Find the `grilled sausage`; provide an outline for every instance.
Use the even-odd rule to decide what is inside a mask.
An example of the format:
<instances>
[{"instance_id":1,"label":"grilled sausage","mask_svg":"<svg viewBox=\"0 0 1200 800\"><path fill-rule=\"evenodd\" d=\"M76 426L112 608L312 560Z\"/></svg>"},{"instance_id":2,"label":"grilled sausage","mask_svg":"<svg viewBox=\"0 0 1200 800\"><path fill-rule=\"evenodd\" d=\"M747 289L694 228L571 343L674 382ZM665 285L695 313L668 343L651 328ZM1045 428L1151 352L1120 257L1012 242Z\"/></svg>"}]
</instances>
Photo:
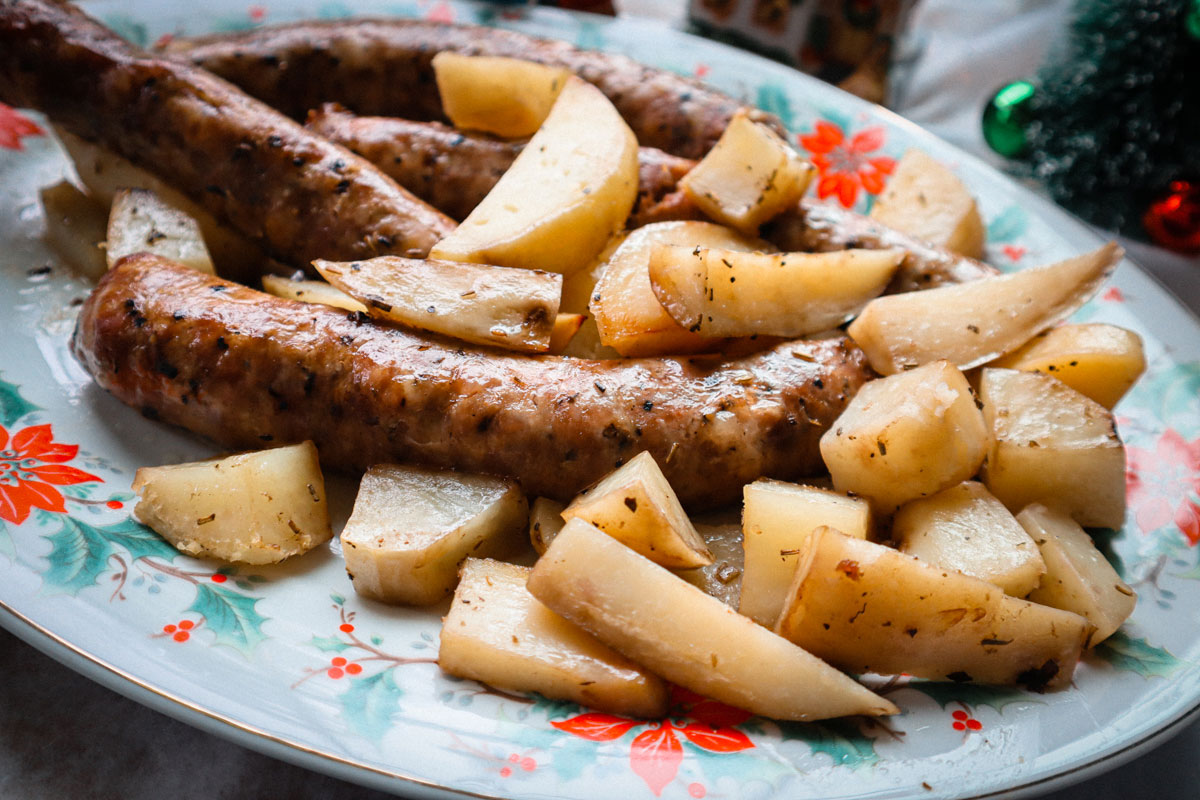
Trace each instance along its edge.
<instances>
[{"instance_id":1,"label":"grilled sausage","mask_svg":"<svg viewBox=\"0 0 1200 800\"><path fill-rule=\"evenodd\" d=\"M513 31L412 20L363 19L333 22L306 22L189 39L175 38L166 48L243 88L247 92L298 119L326 102L340 102L359 114L445 121L431 63L437 52L448 50L474 55L515 57L568 68L603 91L630 125L641 144L688 158L699 158L711 148L742 103L695 80L642 65L622 56L582 50L560 41L543 40ZM783 133L779 120L761 112L753 112Z\"/></svg>"},{"instance_id":2,"label":"grilled sausage","mask_svg":"<svg viewBox=\"0 0 1200 800\"><path fill-rule=\"evenodd\" d=\"M396 118L356 116L334 103L310 112L305 127L367 159L409 191L455 219L463 220L486 195L523 149L524 142L506 141L484 135L462 132L438 122L417 122ZM677 182L696 162L643 146L639 151L639 192L630 221L632 227L668 219L699 218L699 212L678 192Z\"/></svg>"},{"instance_id":3,"label":"grilled sausage","mask_svg":"<svg viewBox=\"0 0 1200 800\"><path fill-rule=\"evenodd\" d=\"M229 84L183 62L142 53L70 5L52 0L0 0L0 100L9 104L36 108L76 135L98 142L166 180L236 229L259 242L274 257L302 267L314 258L353 259L388 253L420 257L454 226L453 221L412 196L368 162L316 135Z\"/></svg>"},{"instance_id":4,"label":"grilled sausage","mask_svg":"<svg viewBox=\"0 0 1200 800\"><path fill-rule=\"evenodd\" d=\"M822 469L817 440L871 373L860 350L846 338L787 343L738 359L672 358L595 361L517 354L460 344L377 324L341 310L278 299L144 253L127 257L107 273L81 309L72 349L101 387L148 416L188 428L227 447L244 448L313 439L327 465L356 469L392 459L506 475L519 479L527 492L564 500L641 451L651 451L683 502L693 508L736 502L744 484L762 475L794 479Z\"/></svg>"}]
</instances>

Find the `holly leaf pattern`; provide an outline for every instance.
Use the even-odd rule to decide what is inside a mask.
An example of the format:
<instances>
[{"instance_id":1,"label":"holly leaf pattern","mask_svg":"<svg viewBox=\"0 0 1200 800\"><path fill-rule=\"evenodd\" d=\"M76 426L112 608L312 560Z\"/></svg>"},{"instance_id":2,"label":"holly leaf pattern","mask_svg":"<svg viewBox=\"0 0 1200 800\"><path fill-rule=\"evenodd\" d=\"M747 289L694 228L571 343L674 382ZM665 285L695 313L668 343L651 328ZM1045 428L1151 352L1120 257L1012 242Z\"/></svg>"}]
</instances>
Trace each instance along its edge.
<instances>
[{"instance_id":1,"label":"holly leaf pattern","mask_svg":"<svg viewBox=\"0 0 1200 800\"><path fill-rule=\"evenodd\" d=\"M1027 214L1021 206L1015 205L1008 207L987 224L987 241L992 244L1008 243L1018 239L1025 231L1027 224Z\"/></svg>"},{"instance_id":2,"label":"holly leaf pattern","mask_svg":"<svg viewBox=\"0 0 1200 800\"><path fill-rule=\"evenodd\" d=\"M665 724L660 727L647 730L635 737L631 745L630 756L630 764L633 771L643 779L656 797L661 796L663 789L675 779L683 758L682 746L672 727Z\"/></svg>"},{"instance_id":3,"label":"holly leaf pattern","mask_svg":"<svg viewBox=\"0 0 1200 800\"><path fill-rule=\"evenodd\" d=\"M22 417L39 408L22 397L18 386L0 380L0 426L10 427Z\"/></svg>"},{"instance_id":4,"label":"holly leaf pattern","mask_svg":"<svg viewBox=\"0 0 1200 800\"><path fill-rule=\"evenodd\" d=\"M325 637L313 636L311 642L312 645L318 649L325 652L340 652L352 646L334 637Z\"/></svg>"},{"instance_id":5,"label":"holly leaf pattern","mask_svg":"<svg viewBox=\"0 0 1200 800\"><path fill-rule=\"evenodd\" d=\"M961 703L973 708L988 706L1001 713L1007 705L1018 702L1040 702L1027 693L1015 688L943 681L923 681L917 680L907 684L906 688L917 690L939 704L943 709L954 703Z\"/></svg>"},{"instance_id":6,"label":"holly leaf pattern","mask_svg":"<svg viewBox=\"0 0 1200 800\"><path fill-rule=\"evenodd\" d=\"M876 763L880 759L875 751L873 740L863 734L857 723L851 720L832 720L819 723L780 723L780 732L784 739L801 740L807 743L814 754L825 754L831 757L835 766L844 766L854 769Z\"/></svg>"},{"instance_id":7,"label":"holly leaf pattern","mask_svg":"<svg viewBox=\"0 0 1200 800\"><path fill-rule=\"evenodd\" d=\"M1150 645L1144 638L1134 638L1119 630L1095 648L1094 653L1116 669L1135 672L1145 678L1160 677L1168 677L1182 666L1182 662L1165 649Z\"/></svg>"},{"instance_id":8,"label":"holly leaf pattern","mask_svg":"<svg viewBox=\"0 0 1200 800\"><path fill-rule=\"evenodd\" d=\"M641 722L598 712L589 712L561 721L552 721L551 726L576 736L593 741L610 741L619 738Z\"/></svg>"},{"instance_id":9,"label":"holly leaf pattern","mask_svg":"<svg viewBox=\"0 0 1200 800\"><path fill-rule=\"evenodd\" d=\"M152 557L158 557L170 562L178 555L178 551L151 529L130 518L121 522L98 529L113 543L125 549L133 560Z\"/></svg>"},{"instance_id":10,"label":"holly leaf pattern","mask_svg":"<svg viewBox=\"0 0 1200 800\"><path fill-rule=\"evenodd\" d=\"M761 109L778 117L786 128L792 130L793 112L787 94L779 84L768 83L760 86L757 92L757 106Z\"/></svg>"},{"instance_id":11,"label":"holly leaf pattern","mask_svg":"<svg viewBox=\"0 0 1200 800\"><path fill-rule=\"evenodd\" d=\"M100 576L107 568L108 559L116 553L111 542L100 529L69 517L63 517L61 530L48 537L52 550L47 557L50 566L43 575L45 584L72 595L77 595L80 590L96 584Z\"/></svg>"},{"instance_id":12,"label":"holly leaf pattern","mask_svg":"<svg viewBox=\"0 0 1200 800\"><path fill-rule=\"evenodd\" d=\"M256 606L259 600L222 587L202 583L197 585L197 594L192 604L187 610L203 616L207 627L215 633L217 644L225 644L246 654L265 638L261 625L268 619L257 613Z\"/></svg>"},{"instance_id":13,"label":"holly leaf pattern","mask_svg":"<svg viewBox=\"0 0 1200 800\"><path fill-rule=\"evenodd\" d=\"M393 715L399 710L399 700L404 692L394 682L391 669L363 678L359 678L352 681L349 689L339 697L343 711L353 728L361 735L378 742L390 728Z\"/></svg>"}]
</instances>

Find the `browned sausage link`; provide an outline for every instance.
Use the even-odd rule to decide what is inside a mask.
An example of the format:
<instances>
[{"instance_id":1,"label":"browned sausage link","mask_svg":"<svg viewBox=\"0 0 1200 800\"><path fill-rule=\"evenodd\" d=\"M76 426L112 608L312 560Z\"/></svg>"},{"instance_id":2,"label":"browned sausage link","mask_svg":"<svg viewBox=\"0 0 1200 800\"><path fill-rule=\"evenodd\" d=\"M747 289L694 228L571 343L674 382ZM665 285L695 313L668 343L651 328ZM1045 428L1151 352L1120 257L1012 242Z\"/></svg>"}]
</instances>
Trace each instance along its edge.
<instances>
[{"instance_id":1,"label":"browned sausage link","mask_svg":"<svg viewBox=\"0 0 1200 800\"><path fill-rule=\"evenodd\" d=\"M897 293L932 288L941 285L963 283L998 274L998 270L987 264L959 255L876 222L868 217L845 210L833 204L807 199L802 201L797 212L782 215L763 230L763 236L784 251L827 251L857 248L877 249L898 248L906 250L906 256L886 293Z\"/></svg>"},{"instance_id":2,"label":"browned sausage link","mask_svg":"<svg viewBox=\"0 0 1200 800\"><path fill-rule=\"evenodd\" d=\"M73 343L74 352L102 387L148 416L188 428L227 447L243 448L314 439L326 464L354 469L394 459L514 476L529 493L566 499L642 450L652 452L683 501L694 508L736 502L744 484L762 475L793 479L822 469L817 440L871 373L860 350L845 338L785 343L753 355L731 360L674 358L591 361L551 356L529 356L454 343L375 324L340 310L279 299L183 267L146 253L128 257L107 273L82 308Z\"/></svg>"},{"instance_id":3,"label":"browned sausage link","mask_svg":"<svg viewBox=\"0 0 1200 800\"><path fill-rule=\"evenodd\" d=\"M566 67L603 90L630 125L641 144L689 158L698 158L711 148L742 103L695 80L642 65L622 56L582 50L563 42L544 40L506 30L399 19L363 19L332 22L307 22L197 38L172 40L167 51L180 54L298 119L326 102L340 102L360 114L445 121L430 61L439 51L450 50L467 54L514 57ZM784 130L776 118L761 114L780 131Z\"/></svg>"},{"instance_id":4,"label":"browned sausage link","mask_svg":"<svg viewBox=\"0 0 1200 800\"><path fill-rule=\"evenodd\" d=\"M438 122L416 122L397 118L358 117L336 104L328 104L309 113L305 127L367 159L413 194L454 218L463 220L486 195L524 147L524 142L504 141L486 135L462 132ZM699 214L677 189L678 180L696 163L652 148L639 149L639 192L630 223L635 227L655 220L697 218Z\"/></svg>"},{"instance_id":5,"label":"browned sausage link","mask_svg":"<svg viewBox=\"0 0 1200 800\"><path fill-rule=\"evenodd\" d=\"M75 134L99 142L179 188L242 233L262 242L272 256L299 266L315 258L352 259L386 253L421 255L454 227L453 221L412 196L366 161L316 135L220 79L186 63L142 53L75 8L53 0L0 0L0 101L38 109Z\"/></svg>"}]
</instances>

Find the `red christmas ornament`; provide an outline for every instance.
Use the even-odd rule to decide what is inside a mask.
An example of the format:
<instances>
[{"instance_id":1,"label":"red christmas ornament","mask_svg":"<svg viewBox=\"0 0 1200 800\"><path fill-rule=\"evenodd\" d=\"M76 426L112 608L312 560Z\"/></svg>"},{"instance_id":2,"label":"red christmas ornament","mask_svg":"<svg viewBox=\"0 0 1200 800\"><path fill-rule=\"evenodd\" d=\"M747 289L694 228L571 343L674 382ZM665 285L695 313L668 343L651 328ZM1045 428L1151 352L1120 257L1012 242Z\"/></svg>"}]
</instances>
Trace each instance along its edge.
<instances>
[{"instance_id":1,"label":"red christmas ornament","mask_svg":"<svg viewBox=\"0 0 1200 800\"><path fill-rule=\"evenodd\" d=\"M1177 180L1170 183L1167 192L1152 203L1143 218L1143 225L1153 241L1163 247L1185 253L1200 252L1200 184L1191 181Z\"/></svg>"}]
</instances>

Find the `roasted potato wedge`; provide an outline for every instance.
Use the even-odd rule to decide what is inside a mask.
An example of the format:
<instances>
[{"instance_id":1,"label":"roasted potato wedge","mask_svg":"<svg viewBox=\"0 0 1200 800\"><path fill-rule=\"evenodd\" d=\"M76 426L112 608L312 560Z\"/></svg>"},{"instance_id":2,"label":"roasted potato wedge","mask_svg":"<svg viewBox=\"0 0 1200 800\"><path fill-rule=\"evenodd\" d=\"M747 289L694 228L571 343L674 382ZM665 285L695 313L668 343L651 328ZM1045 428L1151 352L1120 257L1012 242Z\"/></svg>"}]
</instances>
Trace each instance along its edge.
<instances>
[{"instance_id":1,"label":"roasted potato wedge","mask_svg":"<svg viewBox=\"0 0 1200 800\"><path fill-rule=\"evenodd\" d=\"M571 313L558 313L555 317L550 336L547 353L558 355L564 354L574 337L578 334L587 318L585 314Z\"/></svg>"},{"instance_id":2,"label":"roasted potato wedge","mask_svg":"<svg viewBox=\"0 0 1200 800\"><path fill-rule=\"evenodd\" d=\"M529 352L548 352L561 297L562 275L535 270L517 269L486 265L385 256L357 262L313 261L314 268L333 285L365 305L369 315L476 343Z\"/></svg>"},{"instance_id":3,"label":"roasted potato wedge","mask_svg":"<svg viewBox=\"0 0 1200 800\"><path fill-rule=\"evenodd\" d=\"M452 591L457 582L459 565L469 556L484 557L504 555L518 545L528 517L528 505L515 482L490 476L472 475L384 463L370 468L364 476L351 515L340 536L347 570L357 593L383 602L422 605L436 603Z\"/></svg>"},{"instance_id":4,"label":"roasted potato wedge","mask_svg":"<svg viewBox=\"0 0 1200 800\"><path fill-rule=\"evenodd\" d=\"M923 152L914 149L907 151L897 164L884 192L879 195L870 213L871 217L883 224L970 258L982 259L986 237L986 230L974 199L966 187L951 170Z\"/></svg>"},{"instance_id":5,"label":"roasted potato wedge","mask_svg":"<svg viewBox=\"0 0 1200 800\"><path fill-rule=\"evenodd\" d=\"M689 568L704 566L712 562L712 556L682 508L677 497L653 457L647 452L642 452L579 495L561 513L564 520L579 518L595 526L656 563L666 567Z\"/></svg>"},{"instance_id":6,"label":"roasted potato wedge","mask_svg":"<svg viewBox=\"0 0 1200 800\"><path fill-rule=\"evenodd\" d=\"M988 451L988 430L964 375L949 362L939 361L865 384L820 441L820 451L837 490L866 497L877 512L890 515L900 505L918 497L927 496L974 476Z\"/></svg>"},{"instance_id":7,"label":"roasted potato wedge","mask_svg":"<svg viewBox=\"0 0 1200 800\"><path fill-rule=\"evenodd\" d=\"M187 555L251 564L270 564L305 552L330 539L332 534L323 479L315 446L311 442L236 455L207 461L138 469L132 485L139 498L133 515Z\"/></svg>"},{"instance_id":8,"label":"roasted potato wedge","mask_svg":"<svg viewBox=\"0 0 1200 800\"><path fill-rule=\"evenodd\" d=\"M1046 567L1038 548L1025 530L1008 509L978 482L967 481L930 496L911 501L900 508L893 519L892 536L900 551L912 555L933 566L962 573L993 583L1010 595L1024 597L1037 587Z\"/></svg>"},{"instance_id":9,"label":"roasted potato wedge","mask_svg":"<svg viewBox=\"0 0 1200 800\"><path fill-rule=\"evenodd\" d=\"M1034 503L1021 511L1016 518L1037 544L1048 568L1039 585L1028 597L1031 601L1074 612L1088 619L1097 629L1090 644L1095 645L1112 635L1135 610L1137 596L1133 589L1123 581L1083 529L1068 516Z\"/></svg>"},{"instance_id":10,"label":"roasted potato wedge","mask_svg":"<svg viewBox=\"0 0 1200 800\"><path fill-rule=\"evenodd\" d=\"M481 131L508 138L524 138L532 136L544 121L571 72L567 69L514 58L466 55L450 51L441 51L431 60L444 112L457 129Z\"/></svg>"},{"instance_id":11,"label":"roasted potato wedge","mask_svg":"<svg viewBox=\"0 0 1200 800\"><path fill-rule=\"evenodd\" d=\"M570 520L533 569L527 584L529 591L550 608L586 630L610 647L672 682L722 702L779 720L813 720L855 714L877 715L898 713L895 705L787 641L733 611L729 607L581 520Z\"/></svg>"},{"instance_id":12,"label":"roasted potato wedge","mask_svg":"<svg viewBox=\"0 0 1200 800\"><path fill-rule=\"evenodd\" d=\"M108 267L103 247L107 236L108 210L68 181L64 180L39 191L46 224L44 239L69 266L94 281L100 280Z\"/></svg>"},{"instance_id":13,"label":"roasted potato wedge","mask_svg":"<svg viewBox=\"0 0 1200 800\"><path fill-rule=\"evenodd\" d=\"M467 558L460 571L460 581L441 631L438 664L445 673L475 680L500 689L537 692L549 698L569 701L613 714L657 718L667 713L669 696L665 683L658 677L604 645L536 600L525 587L530 568L487 559Z\"/></svg>"},{"instance_id":14,"label":"roasted potato wedge","mask_svg":"<svg viewBox=\"0 0 1200 800\"><path fill-rule=\"evenodd\" d=\"M106 256L109 269L122 258L139 252L152 253L205 273L214 274L215 269L197 222L185 213L169 205L150 189L122 189L114 197L108 223L106 241Z\"/></svg>"},{"instance_id":15,"label":"roasted potato wedge","mask_svg":"<svg viewBox=\"0 0 1200 800\"><path fill-rule=\"evenodd\" d=\"M1133 332L1116 326L1100 323L1065 324L1042 333L1017 350L993 362L989 366L1047 373L1111 410L1132 386L1145 369L1145 359L1141 337Z\"/></svg>"},{"instance_id":16,"label":"roasted potato wedge","mask_svg":"<svg viewBox=\"0 0 1200 800\"><path fill-rule=\"evenodd\" d=\"M561 530L565 523L561 512L567 507L562 503L548 498L540 497L535 499L530 506L529 523L530 542L537 554L542 555L553 539Z\"/></svg>"},{"instance_id":17,"label":"roasted potato wedge","mask_svg":"<svg viewBox=\"0 0 1200 800\"><path fill-rule=\"evenodd\" d=\"M772 629L786 601L800 552L812 531L821 526L829 526L851 536L866 538L872 530L873 522L869 504L863 498L852 498L829 490L767 479L761 479L744 487L743 521L745 567L740 598L739 612Z\"/></svg>"},{"instance_id":18,"label":"roasted potato wedge","mask_svg":"<svg viewBox=\"0 0 1200 800\"><path fill-rule=\"evenodd\" d=\"M884 290L904 257L903 250L851 250L816 253L749 253L692 245L657 244L652 248L649 263L649 277L656 299L676 323L688 332L711 337L735 337L761 335L800 337L832 329L852 318L865 304Z\"/></svg>"},{"instance_id":19,"label":"roasted potato wedge","mask_svg":"<svg viewBox=\"0 0 1200 800\"><path fill-rule=\"evenodd\" d=\"M1125 454L1111 411L1047 374L987 368L979 376L979 396L992 441L981 477L988 490L1015 513L1032 503L1040 503L1070 515L1080 525L1121 528L1125 517Z\"/></svg>"},{"instance_id":20,"label":"roasted potato wedge","mask_svg":"<svg viewBox=\"0 0 1200 800\"><path fill-rule=\"evenodd\" d=\"M755 235L760 225L798 202L806 190L815 170L773 130L764 124L753 121L743 110L731 119L721 137L706 156L680 180L680 187L698 208L714 220L731 226L748 235Z\"/></svg>"},{"instance_id":21,"label":"roasted potato wedge","mask_svg":"<svg viewBox=\"0 0 1200 800\"><path fill-rule=\"evenodd\" d=\"M1094 628L1079 615L1011 597L991 583L936 567L890 548L823 528L810 536L777 628L783 636L831 663L852 672L903 673L931 679L998 684L1022 684L1033 690L1066 687Z\"/></svg>"},{"instance_id":22,"label":"roasted potato wedge","mask_svg":"<svg viewBox=\"0 0 1200 800\"><path fill-rule=\"evenodd\" d=\"M499 182L462 223L431 249L430 258L535 269L570 274L588 265L616 231L622 229L636 198L638 182L637 142L631 130L599 89L571 75L544 123Z\"/></svg>"},{"instance_id":23,"label":"roasted potato wedge","mask_svg":"<svg viewBox=\"0 0 1200 800\"><path fill-rule=\"evenodd\" d=\"M367 307L341 290L324 281L312 280L297 280L269 274L262 277L263 290L277 297L336 307L352 312L367 312Z\"/></svg>"},{"instance_id":24,"label":"roasted potato wedge","mask_svg":"<svg viewBox=\"0 0 1200 800\"><path fill-rule=\"evenodd\" d=\"M874 370L887 375L936 360L947 360L964 370L981 365L1020 347L1032 337L1067 317L1095 294L1122 258L1124 251L1113 242L1095 251L1046 266L966 283L873 299L846 330L864 350Z\"/></svg>"}]
</instances>

